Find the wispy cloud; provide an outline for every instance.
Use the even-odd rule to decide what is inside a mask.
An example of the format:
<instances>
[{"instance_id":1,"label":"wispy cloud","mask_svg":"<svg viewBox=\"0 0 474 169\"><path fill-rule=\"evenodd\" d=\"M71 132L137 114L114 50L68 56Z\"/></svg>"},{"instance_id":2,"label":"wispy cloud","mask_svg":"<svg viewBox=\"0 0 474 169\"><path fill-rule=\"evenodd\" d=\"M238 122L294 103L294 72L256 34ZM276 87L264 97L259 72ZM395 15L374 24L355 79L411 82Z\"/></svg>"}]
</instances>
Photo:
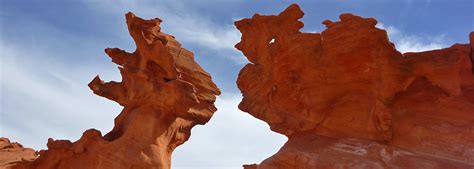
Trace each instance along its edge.
<instances>
[{"instance_id":1,"label":"wispy cloud","mask_svg":"<svg viewBox=\"0 0 474 169\"><path fill-rule=\"evenodd\" d=\"M171 23L165 23L170 24L171 30L175 36L179 36L179 39L186 42L191 42L197 44L216 50L236 50L234 47L235 44L240 41L240 32L231 25L226 25L222 27L217 26L204 20L198 20L193 17L178 17L174 16L174 19L170 21Z\"/></svg>"},{"instance_id":2,"label":"wispy cloud","mask_svg":"<svg viewBox=\"0 0 474 169\"><path fill-rule=\"evenodd\" d=\"M141 17L147 18L158 17L160 18L165 22L161 25L164 32L171 34L180 42L190 44L211 50L232 61L238 64L243 64L247 63L247 59L238 51L234 47L240 40L240 32L234 28L232 21L226 24L217 23L207 16L202 15L202 14L183 2L177 1L169 1L173 3L160 2L149 0L142 1L120 0L111 0L97 1L83 0L92 8L102 11L106 11L114 13L115 16L120 16L129 11L135 12ZM121 32L119 33L123 35L125 33Z\"/></svg>"},{"instance_id":3,"label":"wispy cloud","mask_svg":"<svg viewBox=\"0 0 474 169\"><path fill-rule=\"evenodd\" d=\"M88 89L87 84L94 75L98 72L103 72L108 77L118 76L118 71L109 71L83 66L77 67L70 65L61 66L61 64L50 60L40 52L28 50L18 46L12 46L0 40L1 62L0 91L2 99L0 103L0 134L11 138L11 140L20 141L26 146L38 149L46 147L47 139L50 137L58 139L68 139L75 140L79 138L84 130L90 128L96 128L104 132L110 130L113 125L113 119L120 111L120 107L116 104L103 98L96 96ZM54 53L44 53L47 55L54 55ZM24 57L33 55L36 57Z\"/></svg>"},{"instance_id":4,"label":"wispy cloud","mask_svg":"<svg viewBox=\"0 0 474 169\"><path fill-rule=\"evenodd\" d=\"M216 105L218 110L208 124L204 126L198 126L193 128L190 140L181 146L177 148L173 155L172 168L181 169L189 169L193 168L202 169L241 169L243 164L259 163L263 160L276 153L283 144L287 140L285 136L270 131L269 127L266 123L255 118L237 109L237 106L240 102L242 98L240 94L224 93L217 100Z\"/></svg>"},{"instance_id":5,"label":"wispy cloud","mask_svg":"<svg viewBox=\"0 0 474 169\"><path fill-rule=\"evenodd\" d=\"M395 42L397 49L403 53L408 52L418 52L432 50L436 49L440 49L446 46L442 41L444 35L438 35L431 37L425 37L425 38L418 36L411 35L406 35L395 41ZM393 38L396 39L398 38ZM425 39L427 40L422 40Z\"/></svg>"},{"instance_id":6,"label":"wispy cloud","mask_svg":"<svg viewBox=\"0 0 474 169\"><path fill-rule=\"evenodd\" d=\"M446 46L443 41L442 41L445 35L444 34L432 36L421 36L417 35L409 34L400 30L394 26L389 25L385 25L379 22L375 27L386 30L390 40L394 43L396 48L402 53L411 52L418 52L430 50L438 49L442 48Z\"/></svg>"}]
</instances>

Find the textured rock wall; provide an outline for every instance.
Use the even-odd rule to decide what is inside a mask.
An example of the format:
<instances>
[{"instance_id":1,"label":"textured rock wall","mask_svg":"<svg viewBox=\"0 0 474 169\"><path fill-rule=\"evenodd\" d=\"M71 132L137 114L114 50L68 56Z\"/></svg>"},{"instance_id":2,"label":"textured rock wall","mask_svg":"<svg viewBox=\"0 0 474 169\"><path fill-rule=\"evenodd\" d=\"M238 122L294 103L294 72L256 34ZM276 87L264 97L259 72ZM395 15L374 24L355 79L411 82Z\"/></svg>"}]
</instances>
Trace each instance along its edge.
<instances>
[{"instance_id":1,"label":"textured rock wall","mask_svg":"<svg viewBox=\"0 0 474 169\"><path fill-rule=\"evenodd\" d=\"M135 52L129 53L117 48L109 48L105 51L119 67L122 78L122 82L103 82L98 76L88 85L94 93L117 102L125 108L115 120L115 125L112 131L102 136L101 132L94 129L87 130L79 140L75 142L67 140L57 140L49 139L47 145L49 150L42 150L38 159L30 163L19 165L13 168L52 169L103 169L107 168L120 169L158 168L163 169L170 168L171 155L174 149L185 142L190 136L190 129L197 124L205 124L211 117L216 110L214 102L220 91L212 81L210 75L201 68L194 60L193 53L185 49L171 36L161 32L160 26L161 20L157 18L149 20L142 19L129 12L126 16L129 31L134 40L137 47Z\"/></svg>"},{"instance_id":2,"label":"textured rock wall","mask_svg":"<svg viewBox=\"0 0 474 169\"><path fill-rule=\"evenodd\" d=\"M242 32L242 39L235 47L243 52L250 62L240 72L237 83L244 97L238 108L268 123L273 131L286 135L290 139L279 152L259 165L245 165L246 168L412 168L474 168L474 77L472 70L473 32L470 36L471 45L456 44L449 48L424 52L400 54L388 39L386 31L375 27L377 21L372 18L364 18L350 14L342 14L339 21L323 21L327 29L320 33L304 33L299 31L304 25L299 20L304 14L297 5L292 5L277 16L265 16L256 14L251 18L235 22L236 27Z\"/></svg>"},{"instance_id":3,"label":"textured rock wall","mask_svg":"<svg viewBox=\"0 0 474 169\"><path fill-rule=\"evenodd\" d=\"M268 123L273 131L286 135L289 139L279 152L260 164L244 165L245 169L309 168L474 168L474 33L470 34L470 44L457 44L445 49L414 53L401 54L388 39L386 31L375 27L377 20L370 18L364 18L350 14L342 14L339 21L323 21L328 28L320 33L302 33L303 22L298 21L304 14L297 5L292 5L279 15L273 16L254 15L251 19L245 19L234 23L242 33L242 41L235 46L251 61L240 72L237 83L244 97L238 108ZM109 48L105 51L119 67L122 78L121 82L103 82L98 76L88 85L95 94L115 101L125 108L116 119L114 129L103 136L100 131L90 129L76 142L48 139L48 150L39 151L39 159L34 151L0 138L0 168L33 169L75 169L112 168L116 169L169 168L173 150L188 139L193 126L206 123L216 110L213 103L220 92L207 73L194 61L193 54L184 48L171 36L161 32L159 19L144 20L129 12L126 16L128 28L137 46L136 52L129 53L117 48Z\"/></svg>"},{"instance_id":4,"label":"textured rock wall","mask_svg":"<svg viewBox=\"0 0 474 169\"><path fill-rule=\"evenodd\" d=\"M21 163L27 163L37 158L37 154L36 154L35 150L28 148L24 148L21 144L14 142L10 142L10 140L6 138L0 137L0 169L6 168L10 168Z\"/></svg>"}]
</instances>

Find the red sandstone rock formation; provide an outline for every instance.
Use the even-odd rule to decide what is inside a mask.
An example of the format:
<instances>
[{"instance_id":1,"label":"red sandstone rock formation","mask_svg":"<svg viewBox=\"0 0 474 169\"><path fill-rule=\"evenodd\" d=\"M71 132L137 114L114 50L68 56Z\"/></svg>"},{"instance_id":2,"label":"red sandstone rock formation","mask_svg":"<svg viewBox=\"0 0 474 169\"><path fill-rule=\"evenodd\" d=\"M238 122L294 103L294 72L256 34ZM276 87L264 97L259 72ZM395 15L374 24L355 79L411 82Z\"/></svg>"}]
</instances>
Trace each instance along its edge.
<instances>
[{"instance_id":1,"label":"red sandstone rock formation","mask_svg":"<svg viewBox=\"0 0 474 169\"><path fill-rule=\"evenodd\" d=\"M37 158L36 152L32 149L28 148L24 148L21 144L15 142L11 143L9 139L1 137L0 140L0 169L5 168L9 168L20 163L26 163L33 160Z\"/></svg>"},{"instance_id":2,"label":"red sandstone rock formation","mask_svg":"<svg viewBox=\"0 0 474 169\"><path fill-rule=\"evenodd\" d=\"M321 33L303 33L299 31L304 25L299 20L304 14L297 5L292 5L277 16L264 16L256 14L250 19L244 19L234 23L242 33L242 39L235 47L243 52L250 62L240 72L237 83L244 97L238 108L268 123L273 131L286 135L290 139L278 153L258 165L245 165L246 168L381 168L474 168L474 79L470 57L474 57L474 33L470 35L471 45L456 44L449 48L424 52L400 54L388 39L386 31L376 28L377 21L372 18L364 18L350 14L342 14L339 21L334 22L327 20L322 23L328 27Z\"/></svg>"},{"instance_id":3,"label":"red sandstone rock formation","mask_svg":"<svg viewBox=\"0 0 474 169\"><path fill-rule=\"evenodd\" d=\"M211 117L216 110L213 103L220 91L212 81L210 75L201 68L194 60L193 54L184 48L171 36L161 32L160 27L161 20L157 18L149 20L144 20L131 13L127 13L126 18L129 31L135 42L137 47L136 51L131 54L117 48L109 48L105 51L119 67L123 82L110 82L104 83L98 76L88 85L96 94L115 101L125 108L115 120L115 127L103 137L100 131L93 129L87 130L78 141L58 140L49 139L47 144L48 150L42 150L38 159L29 164L16 166L16 168L49 169L143 169L153 168L162 169L170 168L171 155L174 149L185 142L190 136L190 129L197 124L205 124Z\"/></svg>"}]
</instances>

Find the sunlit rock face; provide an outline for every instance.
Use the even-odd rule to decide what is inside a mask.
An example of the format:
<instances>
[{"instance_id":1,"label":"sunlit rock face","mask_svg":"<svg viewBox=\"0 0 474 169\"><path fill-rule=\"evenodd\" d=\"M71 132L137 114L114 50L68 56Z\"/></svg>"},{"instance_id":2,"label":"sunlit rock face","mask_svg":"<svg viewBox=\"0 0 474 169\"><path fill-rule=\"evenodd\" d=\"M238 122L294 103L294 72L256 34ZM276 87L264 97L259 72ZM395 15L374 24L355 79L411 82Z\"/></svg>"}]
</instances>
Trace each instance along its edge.
<instances>
[{"instance_id":1,"label":"sunlit rock face","mask_svg":"<svg viewBox=\"0 0 474 169\"><path fill-rule=\"evenodd\" d=\"M49 139L47 145L49 150L42 150L38 159L30 163L19 165L13 168L53 169L146 169L150 168L165 169L170 168L171 155L174 149L189 139L191 128L198 124L204 124L209 121L216 109L214 105L215 98L221 93L212 81L210 75L201 68L194 60L193 53L185 49L170 35L161 32L160 26L161 20L157 18L149 20L142 19L129 12L126 16L129 31L134 40L137 47L135 52L129 53L117 48L109 48L105 51L119 67L122 78L122 82L103 82L98 76L88 85L96 95L115 101L125 108L115 120L115 125L112 131L102 136L101 132L94 129L87 130L79 140L75 142L67 140L57 140Z\"/></svg>"},{"instance_id":2,"label":"sunlit rock face","mask_svg":"<svg viewBox=\"0 0 474 169\"><path fill-rule=\"evenodd\" d=\"M389 40L386 31L375 27L377 21L372 18L365 18L351 14L342 14L339 21L323 21L327 29L320 33L304 33L299 31L303 26L303 22L297 21L305 15L297 5L291 5L280 14L267 16L256 14L251 18L234 22L242 34L242 40L235 46L251 61L240 72L237 83L243 95L239 108L255 117L268 123L273 131L286 135L290 139L278 153L257 165L245 165L246 168L414 168L474 168L474 79L471 60L473 48L473 36L471 32L471 44L457 44L445 49L414 53L401 54Z\"/></svg>"},{"instance_id":3,"label":"sunlit rock face","mask_svg":"<svg viewBox=\"0 0 474 169\"><path fill-rule=\"evenodd\" d=\"M21 144L15 142L11 142L8 138L0 137L0 169L6 168L10 168L21 163L27 163L37 158L37 155L34 149L28 148L23 147Z\"/></svg>"}]
</instances>

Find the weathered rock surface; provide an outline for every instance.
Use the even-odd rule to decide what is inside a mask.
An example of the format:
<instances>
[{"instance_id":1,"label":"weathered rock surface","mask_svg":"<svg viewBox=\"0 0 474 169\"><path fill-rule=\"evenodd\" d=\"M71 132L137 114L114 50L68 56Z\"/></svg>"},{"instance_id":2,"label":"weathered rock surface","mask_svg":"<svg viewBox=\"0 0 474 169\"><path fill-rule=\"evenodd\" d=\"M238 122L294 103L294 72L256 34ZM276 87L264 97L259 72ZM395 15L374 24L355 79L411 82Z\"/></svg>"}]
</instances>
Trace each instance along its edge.
<instances>
[{"instance_id":1,"label":"weathered rock surface","mask_svg":"<svg viewBox=\"0 0 474 169\"><path fill-rule=\"evenodd\" d=\"M93 129L87 130L79 140L75 142L67 140L57 140L49 139L47 145L49 150L42 150L38 159L30 163L13 167L16 168L53 169L141 169L156 168L163 169L170 168L171 155L174 149L189 139L191 128L198 124L205 124L211 117L216 110L214 102L220 91L212 81L210 75L201 68L194 60L193 53L185 49L171 36L161 32L160 27L161 20L157 18L149 20L142 19L129 12L126 16L129 31L134 40L137 47L136 51L131 54L117 48L109 48L105 51L119 67L123 82L109 82L105 83L97 76L89 85L94 93L119 103L124 109L115 120L115 125L112 131L103 136L100 131Z\"/></svg>"},{"instance_id":2,"label":"weathered rock surface","mask_svg":"<svg viewBox=\"0 0 474 169\"><path fill-rule=\"evenodd\" d=\"M20 163L26 163L33 160L37 158L37 154L36 154L35 150L34 150L30 148L24 148L21 144L14 142L10 142L10 140L6 138L0 137L0 169L5 168L9 168Z\"/></svg>"},{"instance_id":3,"label":"weathered rock surface","mask_svg":"<svg viewBox=\"0 0 474 169\"><path fill-rule=\"evenodd\" d=\"M281 148L279 152L255 167L255 169L269 168L298 169L317 169L348 168L352 169L383 168L395 168L416 169L420 168L433 169L455 169L472 168L472 165L457 161L436 157L430 155L407 150L372 141L352 138L341 139L325 137L314 134L306 134L302 135L294 136Z\"/></svg>"},{"instance_id":4,"label":"weathered rock surface","mask_svg":"<svg viewBox=\"0 0 474 169\"><path fill-rule=\"evenodd\" d=\"M299 20L304 14L297 5L292 5L277 16L265 16L256 14L251 18L235 22L236 27L242 32L242 39L235 47L243 52L250 62L240 72L237 83L243 95L243 99L239 106L240 109L268 123L273 131L286 135L290 139L277 154L257 165L246 165L245 168L470 168L474 167L474 79L471 60L474 51L473 32L470 36L471 45L456 44L449 48L424 52L400 54L389 40L386 31L375 27L377 21L372 18L364 18L350 14L342 14L339 21L323 21L328 28L321 33L303 33L298 30L304 26Z\"/></svg>"}]
</instances>

